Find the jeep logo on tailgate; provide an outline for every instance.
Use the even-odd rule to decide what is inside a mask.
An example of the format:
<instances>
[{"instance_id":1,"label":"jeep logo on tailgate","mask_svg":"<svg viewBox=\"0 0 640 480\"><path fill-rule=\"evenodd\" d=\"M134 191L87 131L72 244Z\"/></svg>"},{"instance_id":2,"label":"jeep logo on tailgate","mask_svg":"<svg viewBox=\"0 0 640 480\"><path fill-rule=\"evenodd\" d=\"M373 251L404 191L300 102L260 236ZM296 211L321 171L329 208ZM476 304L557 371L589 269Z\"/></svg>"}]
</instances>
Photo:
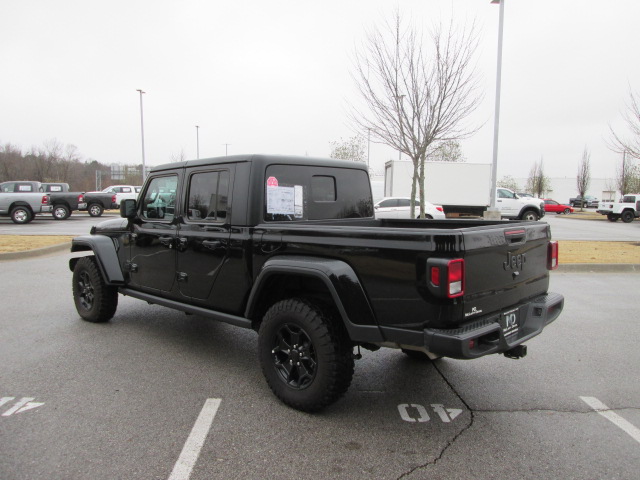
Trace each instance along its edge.
<instances>
[{"instance_id":1,"label":"jeep logo on tailgate","mask_svg":"<svg viewBox=\"0 0 640 480\"><path fill-rule=\"evenodd\" d=\"M506 270L512 269L514 270L518 269L518 270L522 269L526 261L526 254L513 255L510 251L507 255L507 261L503 262L503 268Z\"/></svg>"}]
</instances>

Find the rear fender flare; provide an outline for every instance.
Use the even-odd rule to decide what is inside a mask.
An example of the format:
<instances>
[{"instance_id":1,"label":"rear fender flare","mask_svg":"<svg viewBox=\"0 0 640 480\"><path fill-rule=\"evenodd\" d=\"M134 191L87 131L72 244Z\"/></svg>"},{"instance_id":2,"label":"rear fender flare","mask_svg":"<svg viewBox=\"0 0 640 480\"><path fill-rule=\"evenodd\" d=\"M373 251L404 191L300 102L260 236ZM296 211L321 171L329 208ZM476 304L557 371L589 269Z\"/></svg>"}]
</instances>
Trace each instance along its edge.
<instances>
[{"instance_id":1,"label":"rear fender flare","mask_svg":"<svg viewBox=\"0 0 640 480\"><path fill-rule=\"evenodd\" d=\"M72 240L71 252L75 252L92 251L94 255L105 282L110 285L124 285L124 277L121 270L116 248L111 238L104 236L95 236L89 235L77 237ZM79 258L77 257L69 260L69 266L72 272Z\"/></svg>"},{"instance_id":2,"label":"rear fender flare","mask_svg":"<svg viewBox=\"0 0 640 480\"><path fill-rule=\"evenodd\" d=\"M260 300L268 287L269 279L275 276L297 276L310 277L321 281L328 291L352 340L356 342L380 342L384 340L375 320L374 314L360 281L352 268L343 261L310 257L279 256L268 260L263 266L255 282L248 300L245 314L246 318L253 319L258 312Z\"/></svg>"}]
</instances>

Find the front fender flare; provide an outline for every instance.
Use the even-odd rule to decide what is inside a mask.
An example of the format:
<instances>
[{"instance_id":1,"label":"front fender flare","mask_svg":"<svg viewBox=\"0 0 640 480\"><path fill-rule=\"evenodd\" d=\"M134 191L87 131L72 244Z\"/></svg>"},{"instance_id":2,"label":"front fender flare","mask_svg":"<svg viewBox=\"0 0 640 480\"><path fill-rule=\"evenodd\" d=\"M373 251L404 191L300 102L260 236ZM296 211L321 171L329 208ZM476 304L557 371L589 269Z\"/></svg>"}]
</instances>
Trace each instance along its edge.
<instances>
[{"instance_id":1,"label":"front fender flare","mask_svg":"<svg viewBox=\"0 0 640 480\"><path fill-rule=\"evenodd\" d=\"M124 285L124 277L121 270L116 248L111 238L105 236L95 235L87 235L77 237L72 240L71 252L93 251L99 268L106 283L110 285ZM77 257L69 260L69 268L73 271L78 259Z\"/></svg>"},{"instance_id":2,"label":"front fender flare","mask_svg":"<svg viewBox=\"0 0 640 480\"><path fill-rule=\"evenodd\" d=\"M346 263L339 260L327 259L304 256L278 256L265 262L255 282L248 300L245 317L251 319L255 315L261 295L268 284L268 279L276 275L289 276L307 276L319 280L325 285L331 296L351 339L357 342L383 342L384 338L377 325L374 314L360 281L352 268Z\"/></svg>"}]
</instances>

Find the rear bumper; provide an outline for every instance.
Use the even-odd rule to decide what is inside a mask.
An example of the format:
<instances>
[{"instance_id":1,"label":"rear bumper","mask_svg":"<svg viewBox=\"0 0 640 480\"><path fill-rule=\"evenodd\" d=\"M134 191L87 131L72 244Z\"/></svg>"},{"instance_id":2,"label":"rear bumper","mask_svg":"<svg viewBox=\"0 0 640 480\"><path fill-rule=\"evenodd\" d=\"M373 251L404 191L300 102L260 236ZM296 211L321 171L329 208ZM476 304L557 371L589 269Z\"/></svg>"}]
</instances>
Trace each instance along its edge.
<instances>
[{"instance_id":1,"label":"rear bumper","mask_svg":"<svg viewBox=\"0 0 640 480\"><path fill-rule=\"evenodd\" d=\"M554 293L549 293L536 298L530 302L509 309L510 312L517 312L517 329L505 327L501 322L502 314L491 315L468 323L456 329L445 330L439 329L424 329L424 344L427 351L437 355L460 359L471 359L490 354L505 352L519 345L541 333L545 326L554 321L562 311L564 303L564 296Z\"/></svg>"}]
</instances>

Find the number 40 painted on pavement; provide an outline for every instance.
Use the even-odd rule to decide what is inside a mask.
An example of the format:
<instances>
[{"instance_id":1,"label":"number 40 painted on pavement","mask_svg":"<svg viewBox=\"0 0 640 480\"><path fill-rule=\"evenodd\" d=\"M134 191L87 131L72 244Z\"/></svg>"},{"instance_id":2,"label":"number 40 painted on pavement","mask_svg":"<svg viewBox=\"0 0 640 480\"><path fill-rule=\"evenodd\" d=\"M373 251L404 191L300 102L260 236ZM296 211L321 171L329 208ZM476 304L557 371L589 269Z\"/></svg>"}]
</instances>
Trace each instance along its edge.
<instances>
[{"instance_id":1,"label":"number 40 painted on pavement","mask_svg":"<svg viewBox=\"0 0 640 480\"><path fill-rule=\"evenodd\" d=\"M428 422L430 418L426 408L424 406L417 404L399 404L397 408L402 419L407 422L416 422L421 423ZM430 404L431 407L444 423L449 423L462 413L462 409L446 408L441 404Z\"/></svg>"},{"instance_id":2,"label":"number 40 painted on pavement","mask_svg":"<svg viewBox=\"0 0 640 480\"><path fill-rule=\"evenodd\" d=\"M24 397L19 400L10 408L0 416L6 417L42 406L45 403L41 402L33 402L34 398L28 397ZM15 399L15 397L0 397L0 407L9 402Z\"/></svg>"}]
</instances>

